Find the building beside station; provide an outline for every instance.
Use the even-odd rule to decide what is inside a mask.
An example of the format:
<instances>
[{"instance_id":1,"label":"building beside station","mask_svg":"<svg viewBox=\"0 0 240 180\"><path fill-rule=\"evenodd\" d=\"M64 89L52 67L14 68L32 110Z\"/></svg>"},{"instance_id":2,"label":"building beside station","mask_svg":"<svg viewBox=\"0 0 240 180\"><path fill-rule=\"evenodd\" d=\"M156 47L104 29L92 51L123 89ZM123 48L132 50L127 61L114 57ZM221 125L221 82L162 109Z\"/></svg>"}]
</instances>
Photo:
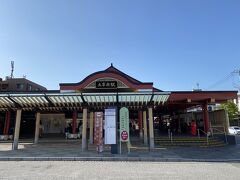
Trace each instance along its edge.
<instances>
[{"instance_id":1,"label":"building beside station","mask_svg":"<svg viewBox=\"0 0 240 180\"><path fill-rule=\"evenodd\" d=\"M239 113L240 111L240 92L239 94L238 92L237 97L238 98L234 99L234 103L238 106Z\"/></svg>"},{"instance_id":2,"label":"building beside station","mask_svg":"<svg viewBox=\"0 0 240 180\"><path fill-rule=\"evenodd\" d=\"M3 128L3 135L9 135L9 129L13 128L14 142L14 148L17 149L19 137L33 137L36 144L39 139L39 126L44 127L44 136L46 137L50 134L54 135L65 134L67 126L71 126L71 134L78 134L80 124L82 128L81 137L81 146L83 151L87 150L87 143L94 144L94 116L96 112L105 112L106 109L112 108L116 109L116 130L118 133L119 127L119 123L118 112L120 108L125 107L129 110L130 128L130 135L139 138L139 142L143 142L144 145L149 146L150 150L155 148L155 136L164 136L168 133L170 128L173 133L180 134L188 133L187 126L193 121L197 122L199 127L201 126L201 131L207 134L213 127L220 127L226 131L229 125L228 117L225 111L213 111L209 112L208 106L213 104L226 102L237 98L237 91L175 91L167 92L156 88L152 82L142 82L128 75L111 65L106 70L96 72L88 76L81 81L76 83L59 83L59 90L50 90L42 89L38 91L0 91L0 108L2 119L4 119ZM190 112L189 109L199 107L202 112Z\"/></svg>"},{"instance_id":3,"label":"building beside station","mask_svg":"<svg viewBox=\"0 0 240 180\"><path fill-rule=\"evenodd\" d=\"M16 91L22 92L27 91L40 91L47 90L46 88L25 78L11 78L7 76L5 80L4 81L1 77L0 80L0 91L8 92L9 91L15 92Z\"/></svg>"},{"instance_id":4,"label":"building beside station","mask_svg":"<svg viewBox=\"0 0 240 180\"><path fill-rule=\"evenodd\" d=\"M26 77L20 78L15 78L7 76L6 77L4 80L1 77L0 80L0 92L4 93L7 92L15 92L19 93L26 92L24 93L31 92L45 91L48 90L44 87L40 85L25 78ZM5 111L0 111L0 135L3 134L9 134L10 130L11 132L11 127L13 127L15 122L15 112L11 111L11 109L8 110L10 111L4 112ZM28 129L28 125L23 129ZM22 125L23 127L25 123L22 123ZM30 123L33 124L34 124L34 122Z\"/></svg>"}]
</instances>

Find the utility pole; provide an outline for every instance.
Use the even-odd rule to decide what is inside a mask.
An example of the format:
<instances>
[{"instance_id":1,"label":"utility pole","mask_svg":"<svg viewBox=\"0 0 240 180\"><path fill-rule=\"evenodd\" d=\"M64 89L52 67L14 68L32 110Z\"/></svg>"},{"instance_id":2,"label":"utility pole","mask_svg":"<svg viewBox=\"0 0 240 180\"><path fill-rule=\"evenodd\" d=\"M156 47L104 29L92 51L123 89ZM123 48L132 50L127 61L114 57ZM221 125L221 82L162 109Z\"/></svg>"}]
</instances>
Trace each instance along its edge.
<instances>
[{"instance_id":1,"label":"utility pole","mask_svg":"<svg viewBox=\"0 0 240 180\"><path fill-rule=\"evenodd\" d=\"M13 75L14 67L14 61L11 61L11 74L10 78L13 79Z\"/></svg>"},{"instance_id":2,"label":"utility pole","mask_svg":"<svg viewBox=\"0 0 240 180\"><path fill-rule=\"evenodd\" d=\"M240 90L240 69L238 69L234 70L231 74L232 74L233 81L232 79L233 83L232 81L234 87L238 89L239 92ZM233 78L237 77L236 78L236 79Z\"/></svg>"}]
</instances>

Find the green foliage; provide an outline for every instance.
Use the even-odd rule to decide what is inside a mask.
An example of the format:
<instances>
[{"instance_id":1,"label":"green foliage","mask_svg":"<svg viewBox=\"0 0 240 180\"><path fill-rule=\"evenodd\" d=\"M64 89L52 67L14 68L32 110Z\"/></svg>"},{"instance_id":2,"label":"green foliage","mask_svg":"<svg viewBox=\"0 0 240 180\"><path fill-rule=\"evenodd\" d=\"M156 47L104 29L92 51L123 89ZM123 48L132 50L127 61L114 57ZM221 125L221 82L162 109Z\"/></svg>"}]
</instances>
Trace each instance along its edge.
<instances>
[{"instance_id":1,"label":"green foliage","mask_svg":"<svg viewBox=\"0 0 240 180\"><path fill-rule=\"evenodd\" d=\"M237 105L233 102L232 101L228 101L228 102L221 104L221 108L226 110L228 112L229 120L231 121L235 120L233 119L238 117L238 109Z\"/></svg>"}]
</instances>

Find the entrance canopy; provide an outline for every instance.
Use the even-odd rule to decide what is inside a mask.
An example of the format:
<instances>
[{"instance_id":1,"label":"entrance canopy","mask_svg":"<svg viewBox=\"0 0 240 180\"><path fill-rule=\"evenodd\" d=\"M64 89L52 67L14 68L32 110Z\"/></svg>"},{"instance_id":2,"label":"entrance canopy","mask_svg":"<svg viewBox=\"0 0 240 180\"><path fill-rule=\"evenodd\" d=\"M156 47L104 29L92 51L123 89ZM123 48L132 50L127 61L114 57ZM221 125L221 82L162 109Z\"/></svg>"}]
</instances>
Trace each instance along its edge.
<instances>
[{"instance_id":1,"label":"entrance canopy","mask_svg":"<svg viewBox=\"0 0 240 180\"><path fill-rule=\"evenodd\" d=\"M80 109L84 106L96 107L117 106L115 105L128 106L133 106L140 107L150 105L155 105L157 106L162 105L168 100L170 93L168 92L125 92L117 93L119 92L107 93L63 93L59 91L48 91L40 93L39 92L23 93L12 93L12 92L0 94L0 110L5 111L10 109L15 110L19 108L26 110L36 110L34 109L43 110L63 110Z\"/></svg>"},{"instance_id":2,"label":"entrance canopy","mask_svg":"<svg viewBox=\"0 0 240 180\"><path fill-rule=\"evenodd\" d=\"M166 92L155 88L151 82L142 82L132 77L117 69L111 63L111 66L104 70L93 73L88 76L78 83L60 83L60 90L43 91L33 92L0 92L0 111L4 111L20 109L32 111L62 111L82 109L84 107L88 107L94 109L100 109L111 106L117 106L134 108L157 107L155 108L162 107L172 111L182 110L199 105L222 103L237 98L237 91L180 91Z\"/></svg>"}]
</instances>

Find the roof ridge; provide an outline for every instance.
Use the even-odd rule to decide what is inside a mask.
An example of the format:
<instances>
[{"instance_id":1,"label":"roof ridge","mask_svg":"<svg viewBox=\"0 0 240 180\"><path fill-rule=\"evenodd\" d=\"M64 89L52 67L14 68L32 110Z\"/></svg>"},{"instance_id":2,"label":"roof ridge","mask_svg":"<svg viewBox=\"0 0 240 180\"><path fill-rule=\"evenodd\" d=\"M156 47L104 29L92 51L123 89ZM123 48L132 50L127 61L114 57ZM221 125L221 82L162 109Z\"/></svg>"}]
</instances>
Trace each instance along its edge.
<instances>
[{"instance_id":1,"label":"roof ridge","mask_svg":"<svg viewBox=\"0 0 240 180\"><path fill-rule=\"evenodd\" d=\"M113 66L112 62L111 64L112 65L103 71L109 71L107 72L111 71L109 72L114 72L114 71L114 70L118 72L119 73L123 75L129 79L130 79L137 82L138 83L144 83L132 77L125 73ZM115 69L113 70L110 69Z\"/></svg>"}]
</instances>

